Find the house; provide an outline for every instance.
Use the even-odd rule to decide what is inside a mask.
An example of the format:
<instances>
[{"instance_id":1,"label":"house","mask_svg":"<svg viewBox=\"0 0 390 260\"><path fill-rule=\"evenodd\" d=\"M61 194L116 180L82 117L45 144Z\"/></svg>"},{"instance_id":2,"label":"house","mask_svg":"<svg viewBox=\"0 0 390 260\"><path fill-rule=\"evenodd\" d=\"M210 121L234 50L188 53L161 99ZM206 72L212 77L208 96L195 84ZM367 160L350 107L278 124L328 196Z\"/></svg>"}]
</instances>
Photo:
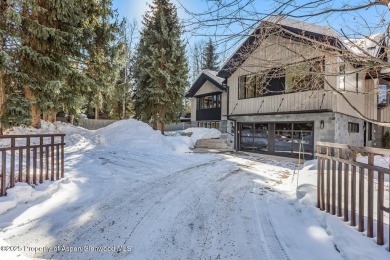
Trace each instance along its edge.
<instances>
[{"instance_id":1,"label":"house","mask_svg":"<svg viewBox=\"0 0 390 260\"><path fill-rule=\"evenodd\" d=\"M206 69L201 72L185 96L187 98L191 98L191 123L199 127L214 128L221 130L222 132L226 132L227 126L227 94L226 89L223 83L224 79L217 76L217 72Z\"/></svg>"},{"instance_id":2,"label":"house","mask_svg":"<svg viewBox=\"0 0 390 260\"><path fill-rule=\"evenodd\" d=\"M378 106L377 87L384 89L379 102L387 104L387 83L379 79L379 65L370 67L363 64L365 55L372 54L380 61L387 61L386 53L381 45L386 43L377 35L374 40L368 38L360 47L357 39L349 39L349 44L341 39L337 33L329 28L287 18L273 17L262 21L254 31L225 62L216 76L225 79L224 84L227 91L226 109L227 131L235 134L235 149L239 150L296 157L302 152L306 158L314 156L316 141L322 141L349 144L359 146L380 146L380 132L384 130L375 121L390 121L390 109ZM194 93L202 88L200 81L192 92ZM201 91L191 96L201 96L205 92ZM224 91L223 87L219 88L215 86L214 90ZM370 42L375 44L371 47Z\"/></svg>"}]
</instances>

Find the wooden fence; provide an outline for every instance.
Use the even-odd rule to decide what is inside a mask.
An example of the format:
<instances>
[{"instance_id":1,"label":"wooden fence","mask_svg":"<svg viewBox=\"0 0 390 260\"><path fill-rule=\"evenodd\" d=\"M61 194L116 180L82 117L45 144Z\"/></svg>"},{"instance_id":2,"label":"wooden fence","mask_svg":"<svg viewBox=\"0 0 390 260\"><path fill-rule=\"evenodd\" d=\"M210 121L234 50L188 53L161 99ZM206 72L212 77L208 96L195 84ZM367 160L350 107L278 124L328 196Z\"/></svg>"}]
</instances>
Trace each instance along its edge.
<instances>
[{"instance_id":1,"label":"wooden fence","mask_svg":"<svg viewBox=\"0 0 390 260\"><path fill-rule=\"evenodd\" d=\"M0 166L1 170L0 185L0 196L5 196L8 188L14 187L16 182L24 182L31 184L43 183L44 179L53 181L64 177L64 140L65 134L44 134L42 135L6 135L0 136L0 141L3 145L0 147L1 155Z\"/></svg>"},{"instance_id":2,"label":"wooden fence","mask_svg":"<svg viewBox=\"0 0 390 260\"><path fill-rule=\"evenodd\" d=\"M341 217L352 226L358 226L358 231L362 232L367 231L367 237L374 237L374 219L376 222L376 230L377 244L384 245L384 232L386 232L384 225L384 212L389 213L389 200L386 204L384 199L385 175L389 177L390 171L389 167L384 167L376 166L375 155L390 157L390 150L374 148L352 146L341 144L319 142L317 145L318 170L317 179L317 207L331 214ZM357 153L368 156L368 163L357 162ZM384 163L383 157L376 157L381 159ZM374 216L374 207L376 212L376 216ZM389 235L390 238L390 229L388 229Z\"/></svg>"}]
</instances>

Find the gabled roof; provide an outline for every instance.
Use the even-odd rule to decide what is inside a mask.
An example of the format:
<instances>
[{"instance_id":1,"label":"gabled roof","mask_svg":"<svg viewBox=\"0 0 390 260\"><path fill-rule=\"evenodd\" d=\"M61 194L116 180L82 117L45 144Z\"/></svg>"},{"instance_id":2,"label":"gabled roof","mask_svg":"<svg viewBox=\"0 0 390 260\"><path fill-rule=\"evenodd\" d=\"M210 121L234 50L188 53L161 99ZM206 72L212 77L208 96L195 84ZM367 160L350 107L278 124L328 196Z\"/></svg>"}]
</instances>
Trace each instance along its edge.
<instances>
[{"instance_id":1,"label":"gabled roof","mask_svg":"<svg viewBox=\"0 0 390 260\"><path fill-rule=\"evenodd\" d=\"M190 97L194 97L195 95L203 85L206 81L209 81L222 91L226 90L223 84L224 79L220 77L217 76L217 72L215 71L210 70L206 69L201 72L185 96L186 98Z\"/></svg>"},{"instance_id":2,"label":"gabled roof","mask_svg":"<svg viewBox=\"0 0 390 260\"><path fill-rule=\"evenodd\" d=\"M228 77L237 70L238 67L242 65L248 55L257 48L250 47L258 38L262 34L267 35L273 32L278 32L285 36L296 38L297 40L301 39L297 35L312 39L313 40L321 42L326 42L334 46L344 47L338 35L334 30L330 28L309 23L295 20L280 16L276 16L268 18L262 20L257 28L252 32L232 55L225 61L217 75L220 77Z\"/></svg>"}]
</instances>

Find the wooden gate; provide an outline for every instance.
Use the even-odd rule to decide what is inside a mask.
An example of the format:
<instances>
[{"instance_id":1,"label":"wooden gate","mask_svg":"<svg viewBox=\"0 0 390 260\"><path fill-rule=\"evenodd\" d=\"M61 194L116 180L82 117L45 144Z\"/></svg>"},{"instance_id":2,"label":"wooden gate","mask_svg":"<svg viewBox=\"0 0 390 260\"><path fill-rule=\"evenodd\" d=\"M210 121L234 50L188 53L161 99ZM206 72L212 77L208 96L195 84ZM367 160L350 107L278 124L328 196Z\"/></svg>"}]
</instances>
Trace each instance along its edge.
<instances>
[{"instance_id":1,"label":"wooden gate","mask_svg":"<svg viewBox=\"0 0 390 260\"><path fill-rule=\"evenodd\" d=\"M0 141L2 145L0 147L1 155L0 166L1 170L0 187L0 196L5 196L8 188L14 187L16 182L25 182L29 184L34 184L43 183L44 179L53 181L64 177L64 140L65 134L39 134L37 135L6 135L0 136Z\"/></svg>"}]
</instances>

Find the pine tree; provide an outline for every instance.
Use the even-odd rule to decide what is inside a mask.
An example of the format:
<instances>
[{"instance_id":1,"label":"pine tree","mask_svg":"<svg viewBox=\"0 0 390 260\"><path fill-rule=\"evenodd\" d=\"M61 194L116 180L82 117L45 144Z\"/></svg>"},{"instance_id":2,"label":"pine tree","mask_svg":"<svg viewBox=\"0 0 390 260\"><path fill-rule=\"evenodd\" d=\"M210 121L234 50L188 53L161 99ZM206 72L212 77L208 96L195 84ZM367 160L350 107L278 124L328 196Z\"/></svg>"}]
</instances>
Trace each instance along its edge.
<instances>
[{"instance_id":1,"label":"pine tree","mask_svg":"<svg viewBox=\"0 0 390 260\"><path fill-rule=\"evenodd\" d=\"M54 119L56 112L66 106L81 105L71 101L75 100L79 101L80 91L76 92L88 84L88 80L82 73L80 68L82 57L82 49L81 42L85 37L85 33L83 21L85 15L90 6L94 4L95 0L78 1L74 0L32 0L28 1L17 0L13 1L1 1L1 17L0 28L1 38L9 41L1 51L0 60L3 77L7 101L3 106L1 117L4 123L21 124L26 124L31 116L33 126L39 127L41 114ZM27 107L29 111L24 111Z\"/></svg>"},{"instance_id":2,"label":"pine tree","mask_svg":"<svg viewBox=\"0 0 390 260\"><path fill-rule=\"evenodd\" d=\"M137 51L137 56L135 70L135 75L136 86L133 97L136 117L146 122L150 122L164 134L164 124L171 122L176 122L179 118L182 107L182 101L187 83L188 68L185 53L185 47L181 39L182 29L178 19L176 7L168 0L154 0L152 5L150 5L151 10L144 15L143 28L139 45Z\"/></svg>"},{"instance_id":3,"label":"pine tree","mask_svg":"<svg viewBox=\"0 0 390 260\"><path fill-rule=\"evenodd\" d=\"M210 38L209 39L209 40L205 47L203 51L203 57L202 62L203 60L202 69L218 70L218 55L216 52L216 50L214 44Z\"/></svg>"},{"instance_id":4,"label":"pine tree","mask_svg":"<svg viewBox=\"0 0 390 260\"><path fill-rule=\"evenodd\" d=\"M126 43L117 39L124 35L124 22L119 23L117 17L112 9L112 0L102 0L100 5L96 7L95 12L91 19L90 23L93 29L93 36L92 41L87 49L88 57L86 64L86 75L90 78L94 80L94 84L90 87L89 101L90 105L95 109L95 118L99 118L99 110L103 110L108 105L109 101L115 94L115 90L117 82L120 77L120 71L125 67L126 53Z\"/></svg>"}]
</instances>

